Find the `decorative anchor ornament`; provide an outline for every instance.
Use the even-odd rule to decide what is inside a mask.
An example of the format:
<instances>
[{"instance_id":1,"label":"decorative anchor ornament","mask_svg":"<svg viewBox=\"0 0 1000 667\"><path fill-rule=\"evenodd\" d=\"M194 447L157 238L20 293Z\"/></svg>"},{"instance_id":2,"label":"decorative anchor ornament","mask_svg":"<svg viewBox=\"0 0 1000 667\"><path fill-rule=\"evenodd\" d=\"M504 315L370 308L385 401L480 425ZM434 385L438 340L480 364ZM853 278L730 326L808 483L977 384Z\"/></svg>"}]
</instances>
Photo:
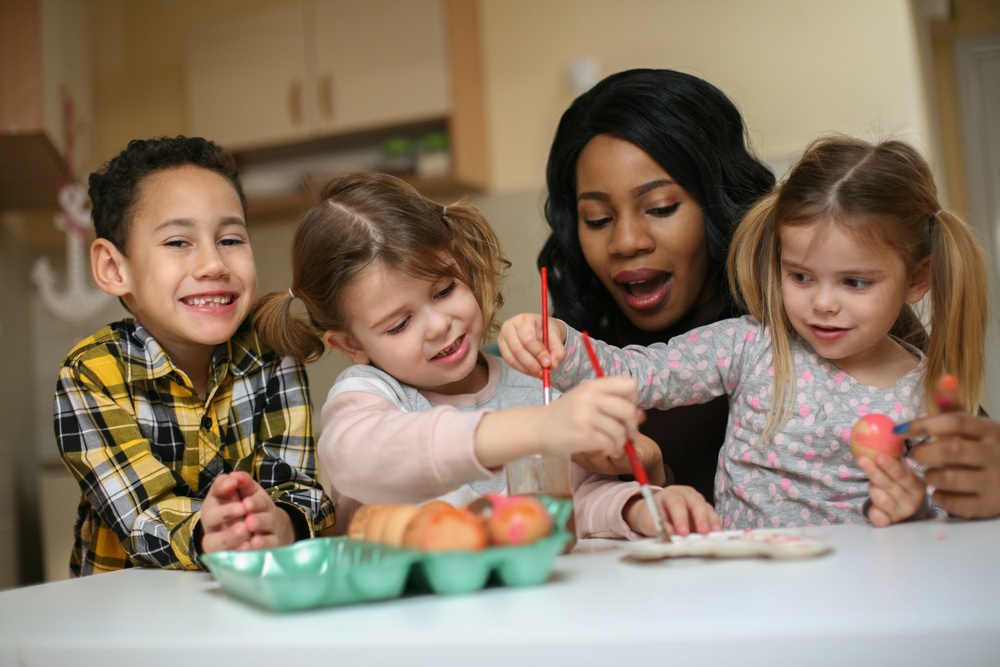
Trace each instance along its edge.
<instances>
[{"instance_id":1,"label":"decorative anchor ornament","mask_svg":"<svg viewBox=\"0 0 1000 667\"><path fill-rule=\"evenodd\" d=\"M89 231L93 225L87 208L88 196L82 185L75 183L67 183L60 188L58 198L61 210L54 218L55 226L66 233L67 289L61 293L56 290L56 274L48 258L44 257L37 259L32 269L32 279L38 288L44 303L56 316L64 320L76 323L84 321L95 315L109 304L111 296L98 289L88 287L86 277L87 250L89 239Z\"/></svg>"}]
</instances>

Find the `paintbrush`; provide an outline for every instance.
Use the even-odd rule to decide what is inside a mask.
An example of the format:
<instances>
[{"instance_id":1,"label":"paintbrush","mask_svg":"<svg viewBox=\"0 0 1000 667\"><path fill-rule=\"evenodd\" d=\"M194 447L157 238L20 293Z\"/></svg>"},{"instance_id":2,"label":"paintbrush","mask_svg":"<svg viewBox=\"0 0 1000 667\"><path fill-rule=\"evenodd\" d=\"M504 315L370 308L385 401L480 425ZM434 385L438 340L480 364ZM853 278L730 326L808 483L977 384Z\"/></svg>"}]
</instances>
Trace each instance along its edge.
<instances>
[{"instance_id":1,"label":"paintbrush","mask_svg":"<svg viewBox=\"0 0 1000 667\"><path fill-rule=\"evenodd\" d=\"M549 349L548 319L547 278L547 271L546 267L541 267L541 304L542 326L543 327L542 336L543 344L547 352ZM551 401L551 390L550 369L546 366L542 371L543 395L544 405L549 405Z\"/></svg>"},{"instance_id":2,"label":"paintbrush","mask_svg":"<svg viewBox=\"0 0 1000 667\"><path fill-rule=\"evenodd\" d=\"M671 538L658 504L655 499L645 470L636 452L631 440L627 439L624 447L632 468L635 479L640 485L640 490L654 521L660 539L665 542L671 542ZM586 350L596 375L599 378L604 376L603 372L588 334L584 331L581 335Z\"/></svg>"}]
</instances>

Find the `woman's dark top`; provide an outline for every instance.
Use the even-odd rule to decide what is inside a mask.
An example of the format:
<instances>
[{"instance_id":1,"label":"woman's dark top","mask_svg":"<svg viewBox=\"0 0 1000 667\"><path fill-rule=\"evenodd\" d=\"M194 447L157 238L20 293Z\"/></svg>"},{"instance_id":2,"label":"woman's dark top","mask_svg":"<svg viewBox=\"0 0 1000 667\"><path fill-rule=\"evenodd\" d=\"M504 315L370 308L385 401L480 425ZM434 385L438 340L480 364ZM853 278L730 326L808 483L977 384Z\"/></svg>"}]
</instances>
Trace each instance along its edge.
<instances>
[{"instance_id":1,"label":"woman's dark top","mask_svg":"<svg viewBox=\"0 0 1000 667\"><path fill-rule=\"evenodd\" d=\"M646 411L647 418L640 431L658 443L663 455L667 484L679 484L692 486L701 493L709 503L714 504L714 478L718 463L718 458L727 428L729 407L727 396L721 396L706 403L663 410L653 409ZM729 296L720 294L666 330L655 332L646 332L638 329L618 311L614 325L616 339L607 341L617 346L634 344L643 345L667 341L674 336L686 333L697 327L741 315Z\"/></svg>"}]
</instances>

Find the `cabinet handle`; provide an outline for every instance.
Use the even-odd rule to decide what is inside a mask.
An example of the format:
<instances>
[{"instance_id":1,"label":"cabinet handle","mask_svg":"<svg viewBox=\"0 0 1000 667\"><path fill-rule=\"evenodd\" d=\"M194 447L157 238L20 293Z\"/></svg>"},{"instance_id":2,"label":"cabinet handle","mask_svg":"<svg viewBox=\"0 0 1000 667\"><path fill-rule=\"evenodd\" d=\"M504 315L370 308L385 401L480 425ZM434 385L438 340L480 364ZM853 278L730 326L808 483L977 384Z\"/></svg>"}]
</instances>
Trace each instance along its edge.
<instances>
[{"instance_id":1,"label":"cabinet handle","mask_svg":"<svg viewBox=\"0 0 1000 667\"><path fill-rule=\"evenodd\" d=\"M332 77L330 74L326 74L321 77L318 88L319 104L323 118L330 121L334 115L334 111Z\"/></svg>"},{"instance_id":2,"label":"cabinet handle","mask_svg":"<svg viewBox=\"0 0 1000 667\"><path fill-rule=\"evenodd\" d=\"M289 115L293 125L301 125L304 120L302 96L302 82L296 79L289 84L288 101Z\"/></svg>"}]
</instances>

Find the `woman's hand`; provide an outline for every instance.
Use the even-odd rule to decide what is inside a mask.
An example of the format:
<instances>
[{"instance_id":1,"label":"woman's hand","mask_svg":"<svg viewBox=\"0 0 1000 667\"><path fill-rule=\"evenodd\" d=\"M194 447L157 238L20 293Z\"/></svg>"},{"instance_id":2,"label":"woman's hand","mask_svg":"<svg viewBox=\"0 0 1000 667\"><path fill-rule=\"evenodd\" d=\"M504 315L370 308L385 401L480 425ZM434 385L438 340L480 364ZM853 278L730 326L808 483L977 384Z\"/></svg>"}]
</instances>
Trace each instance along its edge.
<instances>
[{"instance_id":1,"label":"woman's hand","mask_svg":"<svg viewBox=\"0 0 1000 667\"><path fill-rule=\"evenodd\" d=\"M929 437L932 441L914 446L909 456L927 468L924 477L928 485L934 487L933 501L951 515L967 518L987 518L1000 516L1000 422L984 416L976 416L966 413L952 412L919 418L906 424L901 434L910 439Z\"/></svg>"},{"instance_id":2,"label":"woman's hand","mask_svg":"<svg viewBox=\"0 0 1000 667\"><path fill-rule=\"evenodd\" d=\"M541 377L543 368L555 369L565 358L565 344L566 332L565 325L558 320L549 317L549 349L542 344L542 319L540 315L529 313L523 313L511 317L503 323L497 340L497 344L503 358L509 365L520 372L536 377Z\"/></svg>"},{"instance_id":3,"label":"woman's hand","mask_svg":"<svg viewBox=\"0 0 1000 667\"><path fill-rule=\"evenodd\" d=\"M962 411L958 379L951 375L944 375L935 383L935 401L943 414L924 417L897 426L896 433L911 439L928 438L929 442L915 446L909 456L927 468L924 477L928 485L934 487L933 501L951 515L968 518L986 518L1000 516L1000 423L985 416L975 416Z\"/></svg>"},{"instance_id":4,"label":"woman's hand","mask_svg":"<svg viewBox=\"0 0 1000 667\"><path fill-rule=\"evenodd\" d=\"M624 451L615 455L610 455L589 451L576 453L572 460L585 470L600 474L616 476L621 475L632 475L633 471L627 455ZM637 454L645 470L651 484L657 486L663 486L666 482L666 476L664 468L661 449L656 442L641 433L633 442Z\"/></svg>"}]
</instances>

